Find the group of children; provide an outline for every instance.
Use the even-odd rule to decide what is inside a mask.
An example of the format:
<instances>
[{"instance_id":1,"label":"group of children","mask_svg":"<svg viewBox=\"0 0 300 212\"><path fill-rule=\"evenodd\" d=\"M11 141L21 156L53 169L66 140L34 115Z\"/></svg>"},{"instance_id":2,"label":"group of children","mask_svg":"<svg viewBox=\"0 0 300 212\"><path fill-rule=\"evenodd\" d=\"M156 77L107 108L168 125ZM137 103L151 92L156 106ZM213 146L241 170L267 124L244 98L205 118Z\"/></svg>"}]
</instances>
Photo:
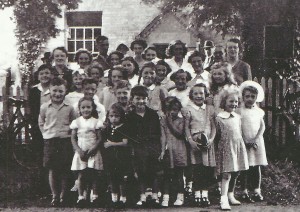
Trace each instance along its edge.
<instances>
[{"instance_id":1,"label":"group of children","mask_svg":"<svg viewBox=\"0 0 300 212\"><path fill-rule=\"evenodd\" d=\"M234 197L234 190L237 178L241 172L243 194L241 198L248 202L264 200L260 190L261 179L260 166L267 165L263 136L264 128L264 113L256 103L263 100L264 93L260 85L252 81L246 81L239 86L218 86L218 95L210 91L213 86L215 74L209 74L207 81L194 79L194 83L190 84L192 80L191 73L182 69L173 72L164 60L144 63L140 70L134 61L125 57L118 66L113 66L108 72L107 79L104 75L104 71L99 64L92 64L86 69L72 72L72 82L71 86L60 76L55 76L55 72L51 66L43 65L39 68L37 76L40 83L31 89L30 100L34 116L35 129L39 128L43 139L43 164L49 171L49 183L52 194L52 206L65 204L68 187L68 174L71 169L76 176L74 190L78 190L78 206L86 205L88 198L92 204L97 204L106 187L110 189L112 205L125 207L127 200L128 182L129 178L135 178L139 185L140 198L135 205L142 206L149 200L152 206L169 207L170 192L175 191L177 196L173 206L182 206L185 200L184 195L193 192L194 201L197 206L210 206L208 190L214 183L219 182L221 192L220 209L229 210L231 205L242 204ZM227 62L221 62L212 67L211 72L225 74L232 72ZM254 195L250 197L248 190L247 177L253 181Z\"/></svg>"}]
</instances>

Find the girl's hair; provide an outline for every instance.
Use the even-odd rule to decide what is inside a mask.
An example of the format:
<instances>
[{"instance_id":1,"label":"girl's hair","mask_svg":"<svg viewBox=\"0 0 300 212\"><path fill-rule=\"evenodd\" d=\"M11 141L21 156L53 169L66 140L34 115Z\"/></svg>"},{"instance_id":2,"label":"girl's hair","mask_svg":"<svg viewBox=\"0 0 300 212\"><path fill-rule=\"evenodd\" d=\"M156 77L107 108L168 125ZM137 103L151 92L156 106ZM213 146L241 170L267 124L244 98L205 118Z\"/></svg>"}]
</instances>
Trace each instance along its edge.
<instances>
[{"instance_id":1,"label":"girl's hair","mask_svg":"<svg viewBox=\"0 0 300 212\"><path fill-rule=\"evenodd\" d=\"M244 96L245 92L248 91L252 93L257 95L258 93L258 92L257 88L256 88L252 86L249 86L245 87L242 91L242 96Z\"/></svg>"},{"instance_id":2,"label":"girl's hair","mask_svg":"<svg viewBox=\"0 0 300 212\"><path fill-rule=\"evenodd\" d=\"M55 71L53 67L49 64L41 64L43 65L39 66L38 70L35 72L34 73L34 84L36 84L40 81L38 81L38 76L41 71L47 69L49 69L52 75L53 75Z\"/></svg>"},{"instance_id":3,"label":"girl's hair","mask_svg":"<svg viewBox=\"0 0 300 212\"><path fill-rule=\"evenodd\" d=\"M90 64L93 58L92 54L86 49L80 49L75 53L74 60L74 61L78 63L79 57L81 54L86 53L88 55L89 59L89 62Z\"/></svg>"},{"instance_id":4,"label":"girl's hair","mask_svg":"<svg viewBox=\"0 0 300 212\"><path fill-rule=\"evenodd\" d=\"M124 61L129 61L134 65L134 69L133 73L134 75L138 75L139 73L139 66L137 62L135 61L133 57L129 56L128 56L124 58L123 58L121 62L122 63Z\"/></svg>"},{"instance_id":5,"label":"girl's hair","mask_svg":"<svg viewBox=\"0 0 300 212\"><path fill-rule=\"evenodd\" d=\"M229 96L234 95L239 96L239 90L234 88L230 88L232 89L224 89L221 94L220 97L221 95L220 107L221 109L225 109L226 104L226 100L227 100Z\"/></svg>"},{"instance_id":6,"label":"girl's hair","mask_svg":"<svg viewBox=\"0 0 300 212\"><path fill-rule=\"evenodd\" d=\"M227 62L222 62L224 61L215 63L211 66L210 83L211 92L214 93L218 92L218 86L215 82L213 78L213 74L216 69L218 69L222 68L225 74L225 79L224 84L235 85L237 85L236 80L235 82L234 77L232 73L232 66Z\"/></svg>"},{"instance_id":7,"label":"girl's hair","mask_svg":"<svg viewBox=\"0 0 300 212\"><path fill-rule=\"evenodd\" d=\"M169 65L169 64L164 61L164 60L160 60L156 63L156 67L159 65L165 66L167 70L166 76L167 75L172 72L172 70Z\"/></svg>"},{"instance_id":8,"label":"girl's hair","mask_svg":"<svg viewBox=\"0 0 300 212\"><path fill-rule=\"evenodd\" d=\"M150 50L152 50L156 52L157 55L157 51L156 47L152 46L150 46L146 48L142 54L142 57L145 61L147 51Z\"/></svg>"},{"instance_id":9,"label":"girl's hair","mask_svg":"<svg viewBox=\"0 0 300 212\"><path fill-rule=\"evenodd\" d=\"M121 80L128 80L128 76L127 72L123 66L119 65L118 65L116 66L115 66L111 69L109 70L108 75L108 86L113 86L112 81L112 73L115 69L116 70L122 73L123 79Z\"/></svg>"},{"instance_id":10,"label":"girl's hair","mask_svg":"<svg viewBox=\"0 0 300 212\"><path fill-rule=\"evenodd\" d=\"M194 88L199 87L203 87L204 88L205 96L206 97L208 97L209 93L207 88L205 84L203 83L199 83L197 84L196 84L191 88L189 92L189 96L190 100L193 100L193 92Z\"/></svg>"},{"instance_id":11,"label":"girl's hair","mask_svg":"<svg viewBox=\"0 0 300 212\"><path fill-rule=\"evenodd\" d=\"M116 113L120 115L120 122L123 123L124 123L125 119L125 114L126 114L123 108L120 104L116 103L114 103L110 108L108 112L107 113L107 118L106 118L109 124L112 124L109 121L109 117L108 119L110 112L112 112Z\"/></svg>"},{"instance_id":12,"label":"girl's hair","mask_svg":"<svg viewBox=\"0 0 300 212\"><path fill-rule=\"evenodd\" d=\"M145 68L150 68L155 71L156 74L156 65L152 62L148 62L146 63L142 66L142 67L140 71L138 82L139 85L142 77L142 74Z\"/></svg>"},{"instance_id":13,"label":"girl's hair","mask_svg":"<svg viewBox=\"0 0 300 212\"><path fill-rule=\"evenodd\" d=\"M201 57L203 63L205 59L205 55L199 52L200 51L195 51L188 57L188 61L191 65L192 61L192 59L195 57Z\"/></svg>"},{"instance_id":14,"label":"girl's hair","mask_svg":"<svg viewBox=\"0 0 300 212\"><path fill-rule=\"evenodd\" d=\"M83 87L88 84L96 84L97 87L98 83L95 79L88 77L86 79L85 77L82 81L82 87Z\"/></svg>"},{"instance_id":15,"label":"girl's hair","mask_svg":"<svg viewBox=\"0 0 300 212\"><path fill-rule=\"evenodd\" d=\"M116 49L117 51L121 51L122 48L126 49L126 51L129 51L129 49L125 44L121 43L121 45L120 43Z\"/></svg>"},{"instance_id":16,"label":"girl's hair","mask_svg":"<svg viewBox=\"0 0 300 212\"><path fill-rule=\"evenodd\" d=\"M145 97L147 98L149 94L148 93L148 88L145 88L147 87L140 85L138 85L136 86L131 89L131 93L130 94L131 98L134 98L134 96L140 96Z\"/></svg>"},{"instance_id":17,"label":"girl's hair","mask_svg":"<svg viewBox=\"0 0 300 212\"><path fill-rule=\"evenodd\" d=\"M111 61L112 55L117 55L121 63L121 59L122 60L124 56L123 53L122 53L118 51L114 51L112 52L108 55L108 56L106 60L107 63L111 65Z\"/></svg>"},{"instance_id":18,"label":"girl's hair","mask_svg":"<svg viewBox=\"0 0 300 212\"><path fill-rule=\"evenodd\" d=\"M172 42L171 42L168 47L167 50L167 54L168 56L173 57L174 55L174 51L175 45L179 44L182 45L183 49L183 55L184 57L187 53L187 48L185 43L184 43L180 40L176 40Z\"/></svg>"},{"instance_id":19,"label":"girl's hair","mask_svg":"<svg viewBox=\"0 0 300 212\"><path fill-rule=\"evenodd\" d=\"M186 73L184 74L186 74L186 78L187 82L191 80L192 78L191 74L189 72L182 70L184 69L179 69L179 70L175 72L170 76L170 80L174 82L176 81L176 78L178 74Z\"/></svg>"},{"instance_id":20,"label":"girl's hair","mask_svg":"<svg viewBox=\"0 0 300 212\"><path fill-rule=\"evenodd\" d=\"M83 101L88 101L92 102L92 111L91 116L97 119L98 119L98 113L96 109L97 109L97 107L95 103L94 104L94 100L86 97L84 97L80 99L78 103L78 107L80 116L82 116L80 109L80 106Z\"/></svg>"},{"instance_id":21,"label":"girl's hair","mask_svg":"<svg viewBox=\"0 0 300 212\"><path fill-rule=\"evenodd\" d=\"M136 39L138 40L135 40L131 43L130 48L133 52L134 46L136 44L141 45L143 48L144 49L148 48L147 47L147 42L146 41L141 39Z\"/></svg>"},{"instance_id":22,"label":"girl's hair","mask_svg":"<svg viewBox=\"0 0 300 212\"><path fill-rule=\"evenodd\" d=\"M182 105L180 101L177 97L173 96L169 96L165 98L163 102L162 100L162 110L165 114L172 109L173 106L178 106L180 111L182 107Z\"/></svg>"},{"instance_id":23,"label":"girl's hair","mask_svg":"<svg viewBox=\"0 0 300 212\"><path fill-rule=\"evenodd\" d=\"M102 67L100 65L94 64L96 65L89 66L87 70L88 76L91 77L91 71L93 68L98 69L100 76L101 79L104 75L104 72Z\"/></svg>"}]
</instances>

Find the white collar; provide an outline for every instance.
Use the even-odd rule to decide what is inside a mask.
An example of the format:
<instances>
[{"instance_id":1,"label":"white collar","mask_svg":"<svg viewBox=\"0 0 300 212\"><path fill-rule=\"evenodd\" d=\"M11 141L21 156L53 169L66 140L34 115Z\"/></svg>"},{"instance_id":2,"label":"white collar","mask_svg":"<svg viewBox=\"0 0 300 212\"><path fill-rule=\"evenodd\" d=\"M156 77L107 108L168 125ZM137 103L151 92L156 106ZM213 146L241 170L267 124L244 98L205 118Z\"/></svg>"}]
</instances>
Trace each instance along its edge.
<instances>
[{"instance_id":1,"label":"white collar","mask_svg":"<svg viewBox=\"0 0 300 212\"><path fill-rule=\"evenodd\" d=\"M39 90L40 90L43 95L45 95L50 93L50 89L49 88L45 91L44 91L42 86L41 83L38 84L33 87L37 87L38 89Z\"/></svg>"},{"instance_id":2,"label":"white collar","mask_svg":"<svg viewBox=\"0 0 300 212\"><path fill-rule=\"evenodd\" d=\"M150 85L152 86L146 87L151 91L153 91L155 88L156 87L155 84Z\"/></svg>"},{"instance_id":3,"label":"white collar","mask_svg":"<svg viewBox=\"0 0 300 212\"><path fill-rule=\"evenodd\" d=\"M193 102L190 100L188 104L196 110L200 110L201 109L205 110L206 108L206 104L201 105L203 106L198 106Z\"/></svg>"},{"instance_id":4,"label":"white collar","mask_svg":"<svg viewBox=\"0 0 300 212\"><path fill-rule=\"evenodd\" d=\"M227 119L231 117L232 115L234 117L238 115L237 113L233 112L230 113L226 111L223 111L219 112L217 116L223 118L223 119Z\"/></svg>"}]
</instances>

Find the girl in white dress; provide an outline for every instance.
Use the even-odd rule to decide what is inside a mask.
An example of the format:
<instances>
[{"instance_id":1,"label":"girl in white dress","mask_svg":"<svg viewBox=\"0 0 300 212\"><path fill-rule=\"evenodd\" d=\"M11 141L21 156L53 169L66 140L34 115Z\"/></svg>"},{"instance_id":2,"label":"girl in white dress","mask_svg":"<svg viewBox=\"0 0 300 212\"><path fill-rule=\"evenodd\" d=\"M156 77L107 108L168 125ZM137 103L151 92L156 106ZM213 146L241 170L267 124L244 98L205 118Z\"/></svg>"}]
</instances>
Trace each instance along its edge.
<instances>
[{"instance_id":1,"label":"girl in white dress","mask_svg":"<svg viewBox=\"0 0 300 212\"><path fill-rule=\"evenodd\" d=\"M71 123L70 128L72 131L71 141L75 152L72 163L71 170L78 172L78 193L79 195L77 203L79 207L85 204L85 200L84 191L88 182L86 183L87 175L91 175L87 177L92 180L91 184L92 184L93 193L91 196L91 202L95 202L98 198L97 183L100 180L96 177L99 176L99 171L103 170L103 165L102 158L99 147L100 141L100 129L103 125L102 121L98 120L98 115L95 104L92 99L84 97L80 99L78 105L79 105L80 117L76 119Z\"/></svg>"},{"instance_id":2,"label":"girl in white dress","mask_svg":"<svg viewBox=\"0 0 300 212\"><path fill-rule=\"evenodd\" d=\"M261 194L261 166L264 166L268 164L266 154L263 135L265 129L264 116L264 111L257 106L256 102L262 102L264 98L264 92L262 87L257 83L253 81L246 81L241 84L240 89L240 94L243 101L241 105L240 112L242 119L242 133L245 143L247 149L249 165L249 170L241 172L241 181L243 192L242 199L247 202L263 201L263 197ZM250 180L254 189L254 194L251 199L248 193L248 189L247 182L248 178Z\"/></svg>"}]
</instances>

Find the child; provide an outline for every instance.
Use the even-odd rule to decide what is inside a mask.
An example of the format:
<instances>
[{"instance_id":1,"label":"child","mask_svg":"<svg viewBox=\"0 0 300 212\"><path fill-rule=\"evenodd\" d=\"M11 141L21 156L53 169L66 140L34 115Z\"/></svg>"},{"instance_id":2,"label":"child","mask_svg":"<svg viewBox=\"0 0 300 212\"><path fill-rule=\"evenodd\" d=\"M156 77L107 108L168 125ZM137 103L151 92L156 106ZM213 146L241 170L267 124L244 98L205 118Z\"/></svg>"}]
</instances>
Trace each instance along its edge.
<instances>
[{"instance_id":1,"label":"child","mask_svg":"<svg viewBox=\"0 0 300 212\"><path fill-rule=\"evenodd\" d=\"M128 80L132 87L133 87L138 84L139 72L139 66L135 60L134 61L133 57L125 57L122 61L121 63L124 68L127 72L128 78Z\"/></svg>"},{"instance_id":2,"label":"child","mask_svg":"<svg viewBox=\"0 0 300 212\"><path fill-rule=\"evenodd\" d=\"M156 63L159 59L158 57L157 59L157 51L155 46L150 46L148 47L144 50L144 51L142 55L143 59L147 62L152 62Z\"/></svg>"},{"instance_id":3,"label":"child","mask_svg":"<svg viewBox=\"0 0 300 212\"><path fill-rule=\"evenodd\" d=\"M116 89L116 94L117 102L124 110L126 114L131 110L131 105L129 99L130 101L130 92L131 88L130 84L126 81L124 80L120 80L122 81L118 82Z\"/></svg>"},{"instance_id":4,"label":"child","mask_svg":"<svg viewBox=\"0 0 300 212\"><path fill-rule=\"evenodd\" d=\"M152 199L154 206L159 206L158 193L158 178L162 174L162 170L161 165L158 159L162 151L161 146L161 131L159 118L158 114L154 110L147 107L148 95L148 89L143 86L135 86L131 91L131 100L134 107L134 110L128 113L127 118L128 125L131 127L129 131L132 139L132 145L134 149L135 163L135 168L140 186L140 199L137 203L137 206L141 206L146 203L145 186L152 188Z\"/></svg>"},{"instance_id":5,"label":"child","mask_svg":"<svg viewBox=\"0 0 300 212\"><path fill-rule=\"evenodd\" d=\"M142 56L143 51L147 48L147 44L146 41L140 39L136 39L138 40L135 40L131 43L130 48L134 53L134 60L136 61L140 68L144 65L145 61Z\"/></svg>"},{"instance_id":6,"label":"child","mask_svg":"<svg viewBox=\"0 0 300 212\"><path fill-rule=\"evenodd\" d=\"M264 111L259 108L256 103L263 101L264 96L264 92L262 87L257 83L253 81L244 81L240 86L240 94L242 94L242 102L240 110L240 114L242 118L242 133L245 144L247 149L249 165L249 170L241 172L242 189L243 189L242 199L247 202L259 201L263 201L263 196L261 195L261 191L260 187L261 183L261 166L264 166L268 164L266 154L263 135L265 129L264 118ZM254 195L252 199L249 195L247 188L247 179L251 180L254 191Z\"/></svg>"},{"instance_id":7,"label":"child","mask_svg":"<svg viewBox=\"0 0 300 212\"><path fill-rule=\"evenodd\" d=\"M180 101L183 107L186 107L189 101L189 95L190 89L191 88L187 87L187 84L191 79L192 78L190 73L181 69L179 69L179 70L171 75L170 78L175 84L176 88L173 89L169 91L168 95L171 96L176 96Z\"/></svg>"},{"instance_id":8,"label":"child","mask_svg":"<svg viewBox=\"0 0 300 212\"><path fill-rule=\"evenodd\" d=\"M172 181L173 181L177 194L177 198L175 202L174 201L174 206L182 206L184 201L184 190L183 173L184 169L187 165L187 153L185 141L184 136L185 124L183 118L178 116L178 114L181 110L182 106L179 100L175 97L168 96L163 103L163 111L165 115L161 118L162 138L162 152L160 157L161 161L165 156L169 158L165 158L168 162L164 175L164 192L163 199L161 205L164 207L168 207L169 203L169 189ZM167 151L168 155L165 155L165 150Z\"/></svg>"},{"instance_id":9,"label":"child","mask_svg":"<svg viewBox=\"0 0 300 212\"><path fill-rule=\"evenodd\" d=\"M247 152L242 135L241 122L241 117L235 111L238 105L238 101L239 93L237 89L228 89L223 91L220 97L220 108L224 110L224 111L219 112L216 118L216 124L218 135L218 139L216 139L217 144L216 147L216 160L217 164L216 168L217 174L222 174L221 193L221 198L220 205L222 210L231 210L229 203L233 205L239 205L240 203L234 196L234 189L237 177L238 177L238 172L243 170L247 170L249 167L248 163ZM232 184L230 187L230 183Z\"/></svg>"},{"instance_id":10,"label":"child","mask_svg":"<svg viewBox=\"0 0 300 212\"><path fill-rule=\"evenodd\" d=\"M130 163L130 150L128 146L128 125L124 124L125 118L125 112L121 106L117 103L112 105L107 115L108 122L108 126L103 130L103 138L105 150L106 162L107 171L108 171L111 178L112 192L111 194L113 206L117 206L118 200L118 195L120 196L119 203L119 207L124 207L127 201L126 194L126 184L128 179Z\"/></svg>"},{"instance_id":11,"label":"child","mask_svg":"<svg viewBox=\"0 0 300 212\"><path fill-rule=\"evenodd\" d=\"M71 123L70 127L72 130L72 135L71 139L73 147L75 152L72 163L71 170L76 171L78 175L78 198L77 205L80 207L84 206L86 200L84 195L84 191L87 187L88 182L87 178L91 179L93 193L90 200L93 204L97 202L98 196L98 172L103 170L103 165L102 158L99 147L100 141L100 129L103 125L102 121L98 120L98 114L96 110L96 105L91 98L84 97L79 100L78 104L80 115L78 118Z\"/></svg>"},{"instance_id":12,"label":"child","mask_svg":"<svg viewBox=\"0 0 300 212\"><path fill-rule=\"evenodd\" d=\"M71 164L73 151L70 138L71 132L69 127L71 122L75 119L76 115L73 107L64 102L67 85L66 81L60 78L56 77L52 79L50 86L50 97L51 101L44 103L41 107L39 118L39 126L44 139L44 155L43 164L49 171L49 182L52 194L52 200L51 205L54 206L63 205L65 202L65 193L67 189L67 179Z\"/></svg>"},{"instance_id":13,"label":"child","mask_svg":"<svg viewBox=\"0 0 300 212\"><path fill-rule=\"evenodd\" d=\"M99 98L101 104L103 104L106 110L109 110L110 106L115 103L117 102L116 96L115 94L117 83L121 80L127 80L127 75L122 66L115 66L114 68L109 71L108 82L108 86L104 87L102 92Z\"/></svg>"},{"instance_id":14,"label":"child","mask_svg":"<svg viewBox=\"0 0 300 212\"><path fill-rule=\"evenodd\" d=\"M190 91L189 95L190 101L185 109L185 112L183 112L185 119L185 131L188 141L190 145L190 152L191 162L193 169L193 186L195 194L195 204L198 206L209 206L210 202L208 196L208 188L212 183L214 172L214 168L216 165L215 159L214 142L213 143L216 133L216 131L214 119L215 115L213 106L205 104L205 99L208 95L208 91L204 83L200 83L193 86Z\"/></svg>"},{"instance_id":15,"label":"child","mask_svg":"<svg viewBox=\"0 0 300 212\"><path fill-rule=\"evenodd\" d=\"M144 65L141 70L139 80L142 78L143 80L143 85L148 88L149 92L149 96L148 97L149 101L148 102L148 106L159 113L163 113L161 111L161 102L168 96L168 92L167 91L164 87L155 85L156 71L155 73L156 69L155 64L151 62L145 64Z\"/></svg>"},{"instance_id":16,"label":"child","mask_svg":"<svg viewBox=\"0 0 300 212\"><path fill-rule=\"evenodd\" d=\"M168 78L167 77L168 74L172 71L169 65L163 60L159 60L156 64L156 77L155 81L156 85L160 85L165 88L169 91L171 89L175 87L175 83Z\"/></svg>"},{"instance_id":17,"label":"child","mask_svg":"<svg viewBox=\"0 0 300 212\"><path fill-rule=\"evenodd\" d=\"M72 74L72 79L73 83L74 91L67 94L65 98L66 101L75 108L75 103L78 103L79 99L80 99L83 97L82 88L82 82L83 80L86 76L83 69L75 71Z\"/></svg>"},{"instance_id":18,"label":"child","mask_svg":"<svg viewBox=\"0 0 300 212\"><path fill-rule=\"evenodd\" d=\"M103 78L104 74L102 67L100 65L94 64L96 65L91 65L88 69L88 76L92 78L98 83L97 86L97 90L96 94L98 97L99 98L103 89L106 85L107 82L104 82Z\"/></svg>"}]
</instances>

